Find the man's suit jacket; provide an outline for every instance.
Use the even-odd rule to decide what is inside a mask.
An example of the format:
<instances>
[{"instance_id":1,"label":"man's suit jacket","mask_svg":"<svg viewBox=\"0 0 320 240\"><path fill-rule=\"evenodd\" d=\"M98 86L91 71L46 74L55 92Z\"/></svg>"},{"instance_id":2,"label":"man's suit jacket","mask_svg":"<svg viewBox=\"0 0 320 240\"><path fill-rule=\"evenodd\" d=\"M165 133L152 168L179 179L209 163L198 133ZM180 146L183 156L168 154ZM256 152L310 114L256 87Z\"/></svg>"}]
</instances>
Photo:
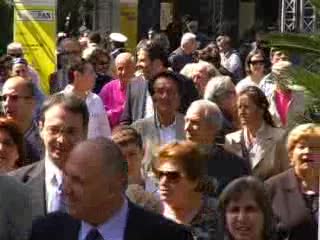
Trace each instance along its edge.
<instances>
[{"instance_id":1,"label":"man's suit jacket","mask_svg":"<svg viewBox=\"0 0 320 240\"><path fill-rule=\"evenodd\" d=\"M246 162L247 161L240 157L226 150L220 145L213 145L211 146L205 146L204 152L207 152L207 173L209 177L213 177L216 181L216 187L215 196L218 197L225 187L233 180L240 177L251 174L251 171Z\"/></svg>"},{"instance_id":2,"label":"man's suit jacket","mask_svg":"<svg viewBox=\"0 0 320 240\"><path fill-rule=\"evenodd\" d=\"M129 202L129 210L124 236L124 240L193 240L191 233L182 226L170 221L159 215L147 211ZM81 221L73 219L69 214L55 212L57 213L52 213L45 217L35 220L33 224L31 237L30 240L78 240L78 236L81 225Z\"/></svg>"},{"instance_id":3,"label":"man's suit jacket","mask_svg":"<svg viewBox=\"0 0 320 240\"><path fill-rule=\"evenodd\" d=\"M265 124L261 131L257 136L257 150L254 157L253 157L255 164L251 166L252 171L253 175L258 177L263 180L267 179L288 169L289 167L288 154L286 149L285 138L285 130L279 128L275 128ZM239 130L239 131L232 133L226 135L225 142L225 148L228 150L241 157L245 157L243 154L242 145L243 143L241 135L243 134L243 130Z\"/></svg>"},{"instance_id":4,"label":"man's suit jacket","mask_svg":"<svg viewBox=\"0 0 320 240\"><path fill-rule=\"evenodd\" d=\"M29 187L31 191L31 195L32 213L33 217L43 216L47 213L46 206L46 201L45 178L45 166L44 159L38 162L21 168L8 174L15 177L15 178Z\"/></svg>"},{"instance_id":5,"label":"man's suit jacket","mask_svg":"<svg viewBox=\"0 0 320 240\"><path fill-rule=\"evenodd\" d=\"M309 209L306 206L306 204L302 194L300 191L300 187L297 178L294 173L294 169L290 169L266 181L266 185L267 189L270 194L272 201L272 205L275 215L280 219L278 229L279 227L280 232L284 233L288 236L287 240L302 240L300 239L317 240L317 225L316 221L312 216Z\"/></svg>"},{"instance_id":6,"label":"man's suit jacket","mask_svg":"<svg viewBox=\"0 0 320 240\"><path fill-rule=\"evenodd\" d=\"M122 124L124 124L129 125L135 121L144 117L145 111L146 99L148 91L148 81L146 80L141 76L132 79L132 81L127 85L126 100L124 110L121 117L120 122Z\"/></svg>"},{"instance_id":7,"label":"man's suit jacket","mask_svg":"<svg viewBox=\"0 0 320 240\"><path fill-rule=\"evenodd\" d=\"M143 163L143 167L145 171L149 171L151 166L151 161L154 155L158 150L161 144L160 134L160 130L158 126L156 126L155 119L153 115L152 117L141 119L133 123L132 125L142 137L143 142L146 147L146 154ZM185 138L184 123L185 125L184 117L181 113L177 113L176 116L176 123L175 127L176 133L176 140L184 140Z\"/></svg>"},{"instance_id":8,"label":"man's suit jacket","mask_svg":"<svg viewBox=\"0 0 320 240\"><path fill-rule=\"evenodd\" d=\"M0 240L26 240L31 232L32 214L31 200L29 194L29 189L17 181L13 177L5 176L0 176Z\"/></svg>"}]
</instances>

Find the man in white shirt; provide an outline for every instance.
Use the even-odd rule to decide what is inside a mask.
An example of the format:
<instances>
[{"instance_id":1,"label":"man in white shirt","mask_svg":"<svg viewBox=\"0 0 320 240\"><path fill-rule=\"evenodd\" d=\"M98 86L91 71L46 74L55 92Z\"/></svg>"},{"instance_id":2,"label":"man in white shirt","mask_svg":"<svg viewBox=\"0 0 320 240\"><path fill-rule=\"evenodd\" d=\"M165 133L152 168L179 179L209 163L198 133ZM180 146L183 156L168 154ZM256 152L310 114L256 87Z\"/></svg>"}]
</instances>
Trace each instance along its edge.
<instances>
[{"instance_id":1,"label":"man in white shirt","mask_svg":"<svg viewBox=\"0 0 320 240\"><path fill-rule=\"evenodd\" d=\"M160 216L144 210L136 206L127 199L124 194L127 184L127 163L122 154L120 149L114 142L109 139L103 138L98 138L85 141L76 146L72 151L65 165L64 172L64 185L63 189L68 207L68 214L56 212L34 221L32 229L31 240L45 239L48 240L68 240L72 239L83 240L99 240L103 239L122 240L178 240L183 239L188 240L192 239L192 235L182 227ZM92 159L92 152L95 152L95 157Z\"/></svg>"},{"instance_id":2,"label":"man in white shirt","mask_svg":"<svg viewBox=\"0 0 320 240\"><path fill-rule=\"evenodd\" d=\"M50 96L44 103L42 109L41 117L39 125L40 131L40 135L43 141L45 155L43 160L34 164L26 166L11 173L16 178L27 185L31 188L32 206L32 212L34 217L41 216L51 212L65 209L61 190L62 176L62 170L66 160L71 150L77 143L86 138L87 134L89 114L85 102L74 96L60 93Z\"/></svg>"},{"instance_id":3,"label":"man in white shirt","mask_svg":"<svg viewBox=\"0 0 320 240\"><path fill-rule=\"evenodd\" d=\"M91 91L95 84L96 74L93 67L91 63L83 59L82 61L74 63L70 68L69 80L70 84L66 86L66 87L62 92L66 94L73 94L79 97L85 101L87 105L89 113L88 138L105 137L111 136L111 130L107 115L105 111L103 103L100 97Z\"/></svg>"}]
</instances>

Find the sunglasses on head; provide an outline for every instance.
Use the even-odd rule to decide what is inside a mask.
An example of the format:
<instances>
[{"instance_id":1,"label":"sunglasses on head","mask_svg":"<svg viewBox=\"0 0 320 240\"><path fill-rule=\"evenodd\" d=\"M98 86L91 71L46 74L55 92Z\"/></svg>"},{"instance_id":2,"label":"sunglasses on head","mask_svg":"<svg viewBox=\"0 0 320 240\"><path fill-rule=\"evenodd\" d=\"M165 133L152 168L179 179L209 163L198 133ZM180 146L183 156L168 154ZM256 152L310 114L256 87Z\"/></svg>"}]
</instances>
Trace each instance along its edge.
<instances>
[{"instance_id":1,"label":"sunglasses on head","mask_svg":"<svg viewBox=\"0 0 320 240\"><path fill-rule=\"evenodd\" d=\"M167 177L165 178L172 182L178 182L180 180L182 176L180 172L176 171L164 171L156 170L155 173L156 177L160 180L164 177Z\"/></svg>"}]
</instances>

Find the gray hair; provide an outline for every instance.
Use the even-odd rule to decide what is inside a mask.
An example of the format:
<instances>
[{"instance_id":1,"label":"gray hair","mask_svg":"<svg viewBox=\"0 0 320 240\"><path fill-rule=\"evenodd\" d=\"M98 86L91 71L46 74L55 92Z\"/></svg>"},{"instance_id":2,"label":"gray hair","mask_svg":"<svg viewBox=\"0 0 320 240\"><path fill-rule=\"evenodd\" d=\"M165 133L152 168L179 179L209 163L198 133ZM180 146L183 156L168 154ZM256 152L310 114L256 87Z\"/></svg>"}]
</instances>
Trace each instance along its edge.
<instances>
[{"instance_id":1,"label":"gray hair","mask_svg":"<svg viewBox=\"0 0 320 240\"><path fill-rule=\"evenodd\" d=\"M220 76L221 75L220 73L213 64L209 63L210 62L200 60L197 64L196 62L196 67L194 68L198 69L202 69L202 68L206 69L207 72L210 79L211 78L216 76Z\"/></svg>"},{"instance_id":2,"label":"gray hair","mask_svg":"<svg viewBox=\"0 0 320 240\"><path fill-rule=\"evenodd\" d=\"M228 76L217 76L210 79L206 86L204 94L204 99L205 99L218 104L226 97L227 97L230 90L232 87L235 91L235 87L230 77Z\"/></svg>"},{"instance_id":3,"label":"gray hair","mask_svg":"<svg viewBox=\"0 0 320 240\"><path fill-rule=\"evenodd\" d=\"M192 33L188 32L189 33L186 33L182 36L180 45L183 46L188 43L194 41L196 41L196 35Z\"/></svg>"},{"instance_id":4,"label":"gray hair","mask_svg":"<svg viewBox=\"0 0 320 240\"><path fill-rule=\"evenodd\" d=\"M214 125L218 131L222 128L222 124L223 118L221 111L218 106L214 103L208 100L202 99L201 99L193 102L192 102L187 111L187 113L191 111L199 112L203 116L201 116L203 120L204 120L208 123Z\"/></svg>"}]
</instances>

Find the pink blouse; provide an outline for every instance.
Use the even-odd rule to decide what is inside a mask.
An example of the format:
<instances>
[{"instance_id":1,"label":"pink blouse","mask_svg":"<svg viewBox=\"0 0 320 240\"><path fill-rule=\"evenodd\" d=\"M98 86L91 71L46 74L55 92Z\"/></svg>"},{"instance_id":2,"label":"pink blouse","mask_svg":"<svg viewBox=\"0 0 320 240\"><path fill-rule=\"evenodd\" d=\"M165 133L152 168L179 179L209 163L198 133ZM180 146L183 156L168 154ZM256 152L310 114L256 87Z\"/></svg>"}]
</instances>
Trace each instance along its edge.
<instances>
[{"instance_id":1,"label":"pink blouse","mask_svg":"<svg viewBox=\"0 0 320 240\"><path fill-rule=\"evenodd\" d=\"M275 94L276 105L278 113L279 113L280 119L283 125L286 125L288 117L288 113L290 104L292 97L292 96L291 92L287 93L281 91L276 91Z\"/></svg>"},{"instance_id":2,"label":"pink blouse","mask_svg":"<svg viewBox=\"0 0 320 240\"><path fill-rule=\"evenodd\" d=\"M116 79L104 85L99 94L103 102L110 124L111 128L113 128L119 124L120 120L120 118L124 109L125 102L126 96L126 87L124 87L119 79Z\"/></svg>"}]
</instances>

